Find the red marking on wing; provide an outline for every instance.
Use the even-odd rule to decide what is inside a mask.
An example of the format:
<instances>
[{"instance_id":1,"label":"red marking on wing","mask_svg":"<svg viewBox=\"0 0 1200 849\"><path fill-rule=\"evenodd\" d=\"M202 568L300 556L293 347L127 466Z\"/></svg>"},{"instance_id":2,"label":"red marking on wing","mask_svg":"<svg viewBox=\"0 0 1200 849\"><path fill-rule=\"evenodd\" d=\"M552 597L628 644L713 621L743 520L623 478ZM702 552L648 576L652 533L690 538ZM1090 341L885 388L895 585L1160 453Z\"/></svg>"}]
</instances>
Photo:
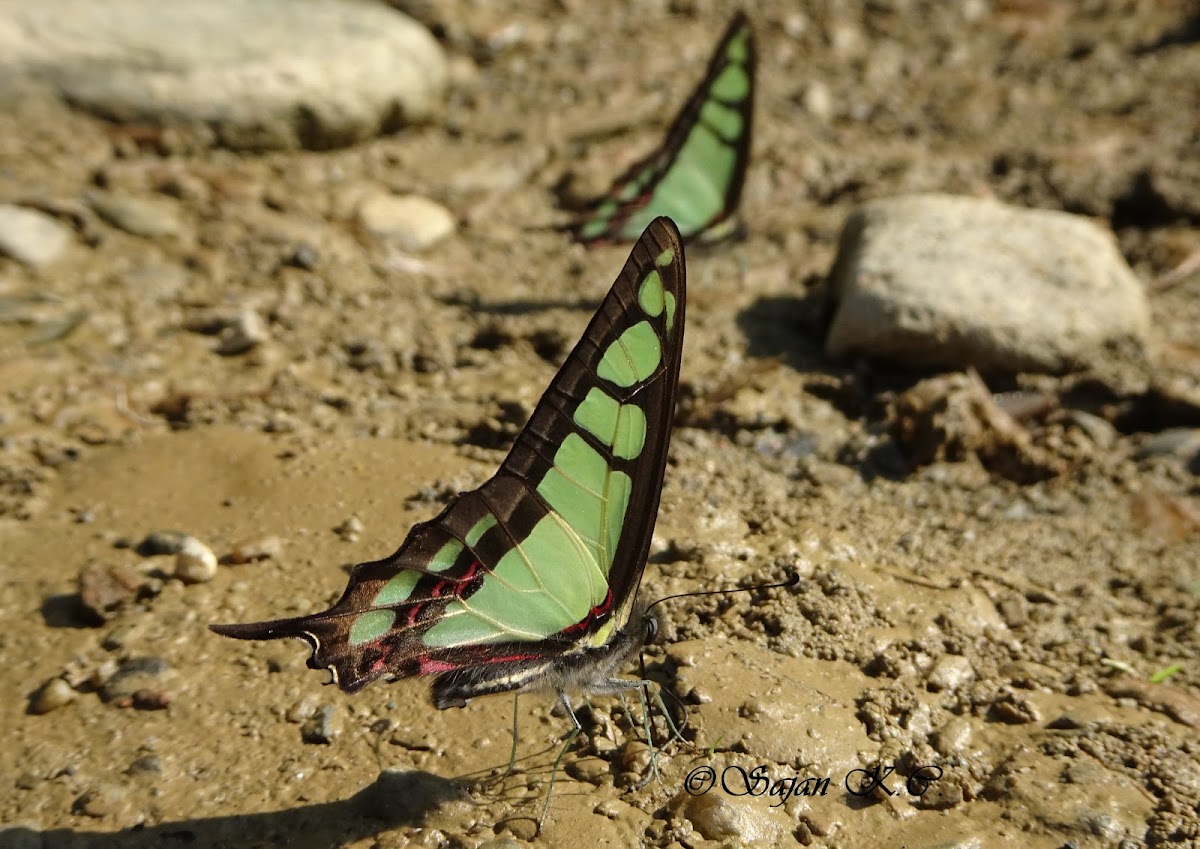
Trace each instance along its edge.
<instances>
[{"instance_id":1,"label":"red marking on wing","mask_svg":"<svg viewBox=\"0 0 1200 849\"><path fill-rule=\"evenodd\" d=\"M442 579L431 588L429 594L430 598L439 598L449 589L454 596L460 597L464 589L475 577L477 572L483 568L479 560L475 558L462 575L457 577Z\"/></svg>"},{"instance_id":2,"label":"red marking on wing","mask_svg":"<svg viewBox=\"0 0 1200 849\"><path fill-rule=\"evenodd\" d=\"M381 639L373 644L379 651L379 654L371 663L368 674L374 676L381 674L386 668L390 660L394 648L394 644L385 644Z\"/></svg>"},{"instance_id":3,"label":"red marking on wing","mask_svg":"<svg viewBox=\"0 0 1200 849\"><path fill-rule=\"evenodd\" d=\"M465 590L475 578L478 572L484 568L478 559L474 559L463 574L459 577L441 579L430 588L428 595L429 599L436 599L448 594L461 598ZM405 621L408 626L415 626L421 614L426 606L426 602L416 602L408 607L405 617Z\"/></svg>"},{"instance_id":4,"label":"red marking on wing","mask_svg":"<svg viewBox=\"0 0 1200 849\"><path fill-rule=\"evenodd\" d=\"M514 654L479 657L473 657L467 662L456 663L444 660L439 660L428 657L418 658L418 675L438 674L472 666L480 666L542 659L538 653L516 653Z\"/></svg>"},{"instance_id":5,"label":"red marking on wing","mask_svg":"<svg viewBox=\"0 0 1200 849\"><path fill-rule=\"evenodd\" d=\"M487 663L499 663L523 661L527 660L538 659L540 656L536 654L526 653L521 654L516 654L494 657L488 659Z\"/></svg>"},{"instance_id":6,"label":"red marking on wing","mask_svg":"<svg viewBox=\"0 0 1200 849\"><path fill-rule=\"evenodd\" d=\"M478 570L482 569L482 564L478 559L474 559L463 575L457 580L460 584L464 585L473 580Z\"/></svg>"},{"instance_id":7,"label":"red marking on wing","mask_svg":"<svg viewBox=\"0 0 1200 849\"><path fill-rule=\"evenodd\" d=\"M589 626L607 616L611 611L613 600L612 591L610 587L605 598L599 605L594 606L583 620L565 628L560 632L564 635L571 637L579 633L586 631Z\"/></svg>"},{"instance_id":8,"label":"red marking on wing","mask_svg":"<svg viewBox=\"0 0 1200 849\"><path fill-rule=\"evenodd\" d=\"M459 665L426 657L423 657L418 660L418 674L423 675L427 675L438 674L451 671L460 668Z\"/></svg>"}]
</instances>

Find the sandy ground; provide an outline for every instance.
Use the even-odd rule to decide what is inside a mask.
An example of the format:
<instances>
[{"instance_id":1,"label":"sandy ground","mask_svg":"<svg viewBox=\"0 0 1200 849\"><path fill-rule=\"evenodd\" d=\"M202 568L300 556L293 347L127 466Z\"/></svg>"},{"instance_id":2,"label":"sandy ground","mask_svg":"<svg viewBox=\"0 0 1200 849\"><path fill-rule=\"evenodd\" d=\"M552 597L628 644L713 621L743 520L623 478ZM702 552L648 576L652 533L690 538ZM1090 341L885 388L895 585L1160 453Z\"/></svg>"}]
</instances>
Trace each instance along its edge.
<instances>
[{"instance_id":1,"label":"sandy ground","mask_svg":"<svg viewBox=\"0 0 1200 849\"><path fill-rule=\"evenodd\" d=\"M683 702L685 740L666 746L649 783L640 706L599 699L583 713L590 731L564 759L540 843L696 847L711 845L1182 846L1200 842L1200 533L1196 449L1200 277L1171 273L1200 249L1200 9L1195 2L765 3L753 8L761 50L757 135L743 207L746 239L689 255L689 317L679 416L644 597L768 582L798 571L797 587L669 602L647 669ZM585 3L412 5L454 57L456 83L443 122L342 151L242 155L188 144L187 135L114 127L50 101L30 100L0 117L5 200L33 200L77 225L70 257L39 275L5 263L0 349L0 646L6 757L0 760L0 846L465 846L531 838L566 722L538 695L519 700L520 761L515 774L484 784L509 761L513 703L503 696L438 713L418 681L374 686L349 698L305 668L302 644L248 645L212 636L205 625L314 611L341 594L347 564L384 556L451 494L486 479L625 259L624 247L588 251L539 226L557 221L550 188L568 170L593 187L653 144L701 70L731 7L701 1L639 4L617 14ZM1147 363L1108 363L1081 377L984 376L1008 404L998 415L968 376L931 377L822 356L822 287L843 218L861 199L942 190L1091 215L1108 222L1148 291L1156 323ZM445 202L464 223L451 240L416 258L370 241L354 227L353 200L374 185ZM149 532L191 533L222 555L261 548L269 555L191 585L172 578L172 558L137 553ZM82 199L98 190L166 203L179 225L172 236L133 236L95 218ZM267 319L270 340L246 354L221 357L206 329L247 306ZM79 575L124 577L105 622L81 609ZM858 770L874 771L881 785L861 796Z\"/></svg>"}]
</instances>

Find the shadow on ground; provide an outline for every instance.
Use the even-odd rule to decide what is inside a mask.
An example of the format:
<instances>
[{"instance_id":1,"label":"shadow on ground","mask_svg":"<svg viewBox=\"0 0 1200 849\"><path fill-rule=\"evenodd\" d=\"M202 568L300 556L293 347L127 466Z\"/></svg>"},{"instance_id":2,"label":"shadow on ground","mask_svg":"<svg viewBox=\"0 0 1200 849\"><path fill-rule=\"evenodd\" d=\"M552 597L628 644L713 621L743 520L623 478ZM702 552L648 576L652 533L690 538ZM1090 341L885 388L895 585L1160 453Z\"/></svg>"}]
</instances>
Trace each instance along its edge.
<instances>
[{"instance_id":1,"label":"shadow on ground","mask_svg":"<svg viewBox=\"0 0 1200 849\"><path fill-rule=\"evenodd\" d=\"M357 841L396 827L420 825L425 815L446 801L467 799L465 791L455 782L425 772L388 770L367 787L347 799L266 813L194 818L150 826L137 826L112 832L65 829L39 830L27 827L0 828L0 848L9 849L163 849L167 847L193 847L197 849L263 849L286 846L290 849L328 849Z\"/></svg>"}]
</instances>

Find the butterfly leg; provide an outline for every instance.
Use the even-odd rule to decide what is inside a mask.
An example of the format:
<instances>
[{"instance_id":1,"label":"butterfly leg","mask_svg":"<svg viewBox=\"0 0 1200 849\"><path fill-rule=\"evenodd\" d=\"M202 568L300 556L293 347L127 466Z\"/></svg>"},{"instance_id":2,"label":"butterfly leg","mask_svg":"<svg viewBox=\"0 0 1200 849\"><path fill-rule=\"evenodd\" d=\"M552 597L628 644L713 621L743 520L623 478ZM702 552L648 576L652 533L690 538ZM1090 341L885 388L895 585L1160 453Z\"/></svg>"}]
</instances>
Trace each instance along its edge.
<instances>
[{"instance_id":1,"label":"butterfly leg","mask_svg":"<svg viewBox=\"0 0 1200 849\"><path fill-rule=\"evenodd\" d=\"M582 731L582 726L575 713L565 692L560 690L557 694L559 703L570 718L574 726L574 733L577 734Z\"/></svg>"},{"instance_id":2,"label":"butterfly leg","mask_svg":"<svg viewBox=\"0 0 1200 849\"><path fill-rule=\"evenodd\" d=\"M647 741L651 748L651 761L647 773L633 788L639 790L647 784L652 779L658 777L657 765L658 757L672 741L682 741L682 731L686 724L687 718L685 712L681 726L677 726L673 720L662 696L663 688L657 686L652 692L649 688L650 681L646 681L640 693L644 715L644 724ZM649 704L646 697L652 694L655 703L671 732L663 747L655 747L653 742L649 717ZM668 688L666 692L679 701Z\"/></svg>"},{"instance_id":3,"label":"butterfly leg","mask_svg":"<svg viewBox=\"0 0 1200 849\"><path fill-rule=\"evenodd\" d=\"M556 758L553 764L546 794L541 813L537 822L537 835L540 833L547 816L550 800L560 764L567 751L581 732L582 727L575 713L571 707L570 702L565 692L558 690L558 696L559 702L564 708L574 725Z\"/></svg>"},{"instance_id":4,"label":"butterfly leg","mask_svg":"<svg viewBox=\"0 0 1200 849\"><path fill-rule=\"evenodd\" d=\"M518 749L518 703L519 693L514 690L514 703L512 733L512 744L509 763L505 773L502 777L506 778L513 773Z\"/></svg>"},{"instance_id":5,"label":"butterfly leg","mask_svg":"<svg viewBox=\"0 0 1200 849\"><path fill-rule=\"evenodd\" d=\"M546 796L536 829L539 834L547 816L550 799L560 764L567 751L583 729L565 691L557 691L558 701L572 721L573 727L553 764ZM646 705L645 699L646 689L651 682L647 680L635 680L615 678L610 678L594 683L588 687L588 693L598 695L614 695L621 696L631 690L638 690L642 693L643 705ZM644 708L643 713L648 741L653 749L649 728L648 708ZM656 776L656 765L652 759L652 774ZM661 706L661 697L657 697Z\"/></svg>"},{"instance_id":6,"label":"butterfly leg","mask_svg":"<svg viewBox=\"0 0 1200 849\"><path fill-rule=\"evenodd\" d=\"M651 780L658 777L657 762L662 750L654 745L650 721L650 708L649 701L651 697L662 714L671 731L667 744L676 739L682 739L682 729L674 723L663 699L660 688L651 686L655 683L647 679L634 680L613 678L602 681L590 688L591 693L614 695L622 697L624 692L635 689L639 691L639 697L642 707L642 722L647 744L651 750L651 758L648 771L644 777L633 789L641 789Z\"/></svg>"},{"instance_id":7,"label":"butterfly leg","mask_svg":"<svg viewBox=\"0 0 1200 849\"><path fill-rule=\"evenodd\" d=\"M513 712L511 732L512 740L510 751L510 757L506 767L503 771L493 775L482 782L486 786L491 786L504 781L516 771L516 763L519 744L519 735L518 722L519 714L518 705L519 693L513 692Z\"/></svg>"}]
</instances>

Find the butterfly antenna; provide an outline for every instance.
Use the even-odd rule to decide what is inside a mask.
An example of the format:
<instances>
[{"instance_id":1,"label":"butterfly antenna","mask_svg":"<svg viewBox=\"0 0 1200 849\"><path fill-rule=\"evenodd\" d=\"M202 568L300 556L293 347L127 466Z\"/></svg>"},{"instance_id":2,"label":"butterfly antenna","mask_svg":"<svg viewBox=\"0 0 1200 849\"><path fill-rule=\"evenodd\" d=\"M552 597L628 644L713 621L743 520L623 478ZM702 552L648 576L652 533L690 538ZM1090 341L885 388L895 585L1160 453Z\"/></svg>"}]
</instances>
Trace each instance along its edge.
<instances>
[{"instance_id":1,"label":"butterfly antenna","mask_svg":"<svg viewBox=\"0 0 1200 849\"><path fill-rule=\"evenodd\" d=\"M681 598L714 595L722 595L784 587L796 586L800 580L799 574L791 570L787 579L780 582L729 589L702 591L675 594L661 598L651 603L646 609L646 614L656 606L664 602Z\"/></svg>"}]
</instances>

